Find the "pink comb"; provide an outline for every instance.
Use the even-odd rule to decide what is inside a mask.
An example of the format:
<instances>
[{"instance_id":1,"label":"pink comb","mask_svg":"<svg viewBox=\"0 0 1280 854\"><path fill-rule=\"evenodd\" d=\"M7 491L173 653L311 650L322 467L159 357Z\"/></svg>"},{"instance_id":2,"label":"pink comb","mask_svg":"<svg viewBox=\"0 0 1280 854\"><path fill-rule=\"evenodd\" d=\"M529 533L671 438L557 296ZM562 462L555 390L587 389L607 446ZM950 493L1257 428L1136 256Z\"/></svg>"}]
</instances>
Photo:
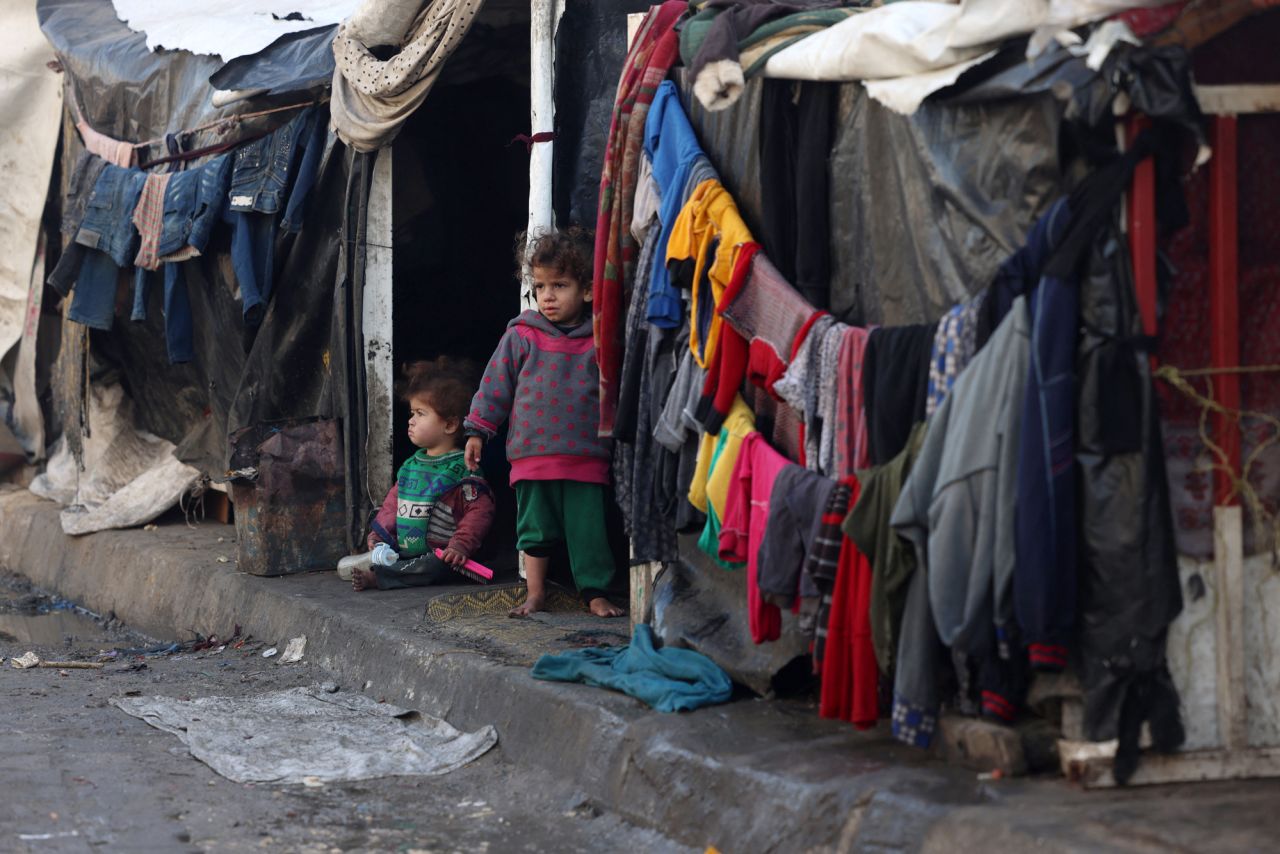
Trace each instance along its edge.
<instances>
[{"instance_id":1,"label":"pink comb","mask_svg":"<svg viewBox=\"0 0 1280 854\"><path fill-rule=\"evenodd\" d=\"M484 584L490 583L494 576L493 570L475 561L468 559L462 567L448 564L451 569L467 577ZM437 548L433 551L437 557L443 559L443 549Z\"/></svg>"}]
</instances>

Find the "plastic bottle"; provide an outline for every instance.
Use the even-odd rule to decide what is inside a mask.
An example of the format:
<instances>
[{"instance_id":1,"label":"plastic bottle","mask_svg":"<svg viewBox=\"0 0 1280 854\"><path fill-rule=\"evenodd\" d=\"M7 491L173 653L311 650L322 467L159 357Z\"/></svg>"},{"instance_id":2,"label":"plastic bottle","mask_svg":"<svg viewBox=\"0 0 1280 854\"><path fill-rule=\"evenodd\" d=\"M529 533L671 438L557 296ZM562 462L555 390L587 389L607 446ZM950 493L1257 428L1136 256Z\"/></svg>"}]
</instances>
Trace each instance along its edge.
<instances>
[{"instance_id":1,"label":"plastic bottle","mask_svg":"<svg viewBox=\"0 0 1280 854\"><path fill-rule=\"evenodd\" d=\"M355 569L369 569L375 566L391 566L399 560L399 554L386 543L378 543L372 551L361 554L344 557L338 563L337 570L339 577L343 580L348 581L352 579Z\"/></svg>"}]
</instances>

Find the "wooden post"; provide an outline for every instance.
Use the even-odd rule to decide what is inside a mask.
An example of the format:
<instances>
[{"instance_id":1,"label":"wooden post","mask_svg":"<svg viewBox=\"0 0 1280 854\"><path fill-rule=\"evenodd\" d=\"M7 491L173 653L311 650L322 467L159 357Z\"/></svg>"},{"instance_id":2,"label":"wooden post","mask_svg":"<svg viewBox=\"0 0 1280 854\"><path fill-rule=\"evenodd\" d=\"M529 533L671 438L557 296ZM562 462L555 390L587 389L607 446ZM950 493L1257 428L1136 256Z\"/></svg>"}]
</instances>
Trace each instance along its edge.
<instances>
[{"instance_id":1,"label":"wooden post","mask_svg":"<svg viewBox=\"0 0 1280 854\"><path fill-rule=\"evenodd\" d=\"M630 598L629 609L632 626L634 626L645 621L651 598L653 583L662 565L656 561L630 566ZM630 49L647 13L628 13L626 21L628 51Z\"/></svg>"},{"instance_id":2,"label":"wooden post","mask_svg":"<svg viewBox=\"0 0 1280 854\"><path fill-rule=\"evenodd\" d=\"M368 431L366 449L368 493L376 502L390 490L394 474L393 443L394 360L393 351L393 253L392 249L393 147L385 147L376 153L367 211L367 242L362 324L367 390L367 413Z\"/></svg>"}]
</instances>

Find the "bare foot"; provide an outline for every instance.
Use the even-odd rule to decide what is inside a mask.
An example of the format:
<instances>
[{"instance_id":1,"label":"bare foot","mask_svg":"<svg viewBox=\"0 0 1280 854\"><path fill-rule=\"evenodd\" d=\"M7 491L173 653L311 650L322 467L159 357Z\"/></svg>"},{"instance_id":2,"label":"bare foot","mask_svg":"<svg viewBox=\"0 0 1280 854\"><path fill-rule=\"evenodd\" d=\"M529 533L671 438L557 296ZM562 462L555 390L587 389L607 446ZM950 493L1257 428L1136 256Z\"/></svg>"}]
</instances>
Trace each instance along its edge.
<instances>
[{"instance_id":1,"label":"bare foot","mask_svg":"<svg viewBox=\"0 0 1280 854\"><path fill-rule=\"evenodd\" d=\"M376 589L376 577L372 570L363 568L358 568L353 570L352 579L352 586L355 591L363 591L369 589Z\"/></svg>"},{"instance_id":2,"label":"bare foot","mask_svg":"<svg viewBox=\"0 0 1280 854\"><path fill-rule=\"evenodd\" d=\"M523 604L513 609L509 612L508 616L512 618L524 618L538 611L542 611L546 610L545 603L545 595L534 595L530 593Z\"/></svg>"},{"instance_id":3,"label":"bare foot","mask_svg":"<svg viewBox=\"0 0 1280 854\"><path fill-rule=\"evenodd\" d=\"M598 617L607 618L614 618L624 616L624 612L620 607L613 605L606 597L595 597L588 603L588 607L592 614Z\"/></svg>"}]
</instances>

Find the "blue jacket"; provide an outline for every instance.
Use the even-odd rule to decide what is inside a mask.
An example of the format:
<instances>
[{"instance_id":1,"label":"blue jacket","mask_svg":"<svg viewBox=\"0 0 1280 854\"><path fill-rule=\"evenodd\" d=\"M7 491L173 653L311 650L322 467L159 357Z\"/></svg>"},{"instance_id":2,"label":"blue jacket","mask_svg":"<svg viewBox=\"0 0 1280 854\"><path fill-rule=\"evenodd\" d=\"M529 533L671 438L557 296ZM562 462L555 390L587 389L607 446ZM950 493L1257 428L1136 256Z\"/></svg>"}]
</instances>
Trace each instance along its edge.
<instances>
[{"instance_id":1,"label":"blue jacket","mask_svg":"<svg viewBox=\"0 0 1280 854\"><path fill-rule=\"evenodd\" d=\"M686 181L696 161L703 153L681 103L677 89L673 81L664 81L658 88L646 119L644 138L644 152L651 162L653 178L657 184L660 196L657 257L664 259L671 226L675 221L684 202ZM665 262L652 265L647 319L658 328L680 328L685 314L680 292L672 283Z\"/></svg>"},{"instance_id":2,"label":"blue jacket","mask_svg":"<svg viewBox=\"0 0 1280 854\"><path fill-rule=\"evenodd\" d=\"M1014 586L1015 613L1033 666L1043 669L1061 669L1066 665L1067 645L1075 621L1077 572L1076 535L1075 411L1076 407L1075 366L1079 322L1078 282L1041 274L1041 269L1072 218L1066 197L1051 206L1029 236L1027 251L1042 263L1024 268L1031 327L1031 349L1023 407L1021 437L1019 446L1015 532L1016 568Z\"/></svg>"}]
</instances>

